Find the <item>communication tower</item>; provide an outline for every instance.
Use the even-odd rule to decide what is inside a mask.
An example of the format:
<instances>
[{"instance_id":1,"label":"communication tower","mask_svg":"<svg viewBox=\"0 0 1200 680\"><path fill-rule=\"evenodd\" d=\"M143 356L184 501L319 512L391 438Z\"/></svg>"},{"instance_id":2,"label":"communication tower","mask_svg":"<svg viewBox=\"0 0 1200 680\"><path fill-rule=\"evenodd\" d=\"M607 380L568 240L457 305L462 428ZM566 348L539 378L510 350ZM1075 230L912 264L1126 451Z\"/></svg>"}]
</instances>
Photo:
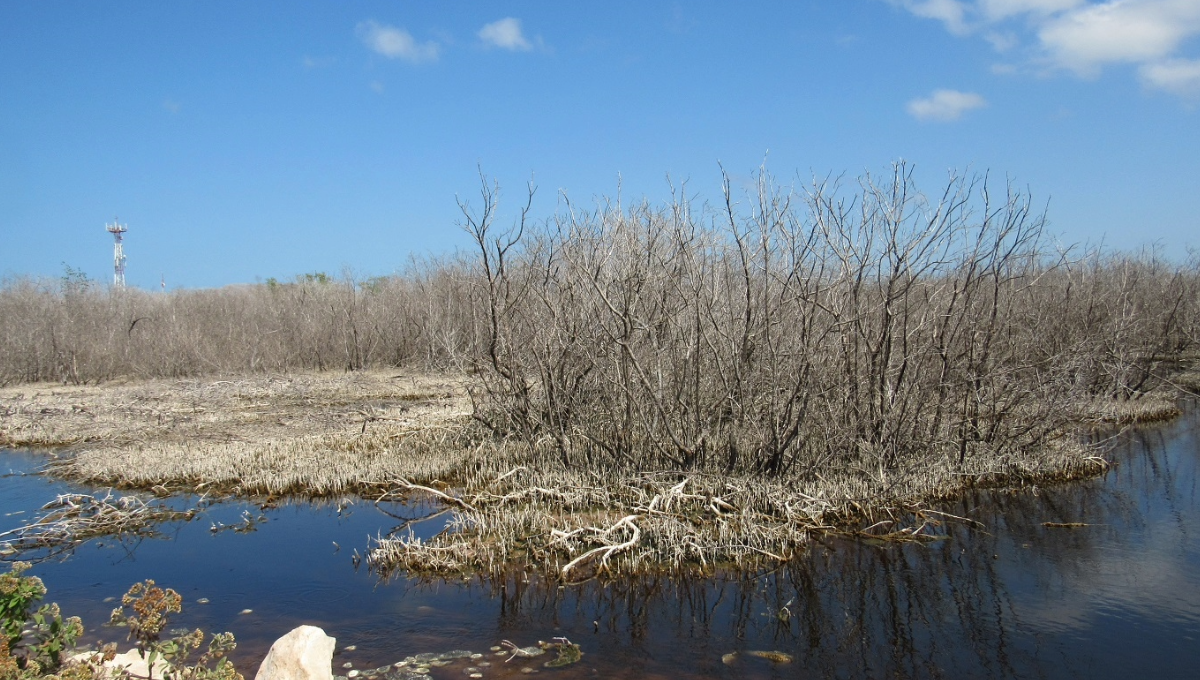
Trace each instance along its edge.
<instances>
[{"instance_id":1,"label":"communication tower","mask_svg":"<svg viewBox=\"0 0 1200 680\"><path fill-rule=\"evenodd\" d=\"M123 252L123 234L128 230L126 226L119 223L115 216L113 224L106 224L106 230L113 234L115 243L114 246L114 287L122 289L125 285L125 264L126 258Z\"/></svg>"}]
</instances>

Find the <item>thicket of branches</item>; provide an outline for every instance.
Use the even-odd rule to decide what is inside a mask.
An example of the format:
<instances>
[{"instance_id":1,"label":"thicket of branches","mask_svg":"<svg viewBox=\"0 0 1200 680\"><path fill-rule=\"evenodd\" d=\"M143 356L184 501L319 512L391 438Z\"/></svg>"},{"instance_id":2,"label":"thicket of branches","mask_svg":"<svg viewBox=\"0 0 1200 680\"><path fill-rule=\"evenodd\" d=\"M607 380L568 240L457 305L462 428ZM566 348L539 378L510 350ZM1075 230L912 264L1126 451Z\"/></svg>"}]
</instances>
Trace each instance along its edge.
<instances>
[{"instance_id":1,"label":"thicket of branches","mask_svg":"<svg viewBox=\"0 0 1200 680\"><path fill-rule=\"evenodd\" d=\"M10 279L0 292L0 384L41 381L95 383L121 376L178 377L206 374L300 370L353 370L382 366L450 367L476 344L468 266L458 259L413 264L407 274L359 281L350 276L335 278L321 273L298 276L292 281L162 293L104 287L71 271L60 280Z\"/></svg>"},{"instance_id":2,"label":"thicket of branches","mask_svg":"<svg viewBox=\"0 0 1200 680\"><path fill-rule=\"evenodd\" d=\"M584 210L564 198L556 216L534 224L527 202L514 223L498 223L498 189L484 181L479 203L461 205L476 251L413 265L403 274L366 280L309 275L287 282L161 293L104 288L70 271L60 280L10 279L0 290L0 383L43 381L94 382L119 377L401 366L472 371L477 418L497 432L553 449L567 465L603 461L641 465L817 474L829 461L885 469L901 459L962 461L980 451L1003 454L1041 446L1093 399L1131 400L1160 386L1194 353L1200 334L1200 261L1061 249L1046 232L1044 215L1025 192L976 177L954 177L932 198L916 191L910 168L900 163L885 177L863 176L857 183L817 182L801 191L779 187L764 173L748 193L725 183L721 201L703 205L680 192L666 205L606 203Z\"/></svg>"},{"instance_id":3,"label":"thicket of branches","mask_svg":"<svg viewBox=\"0 0 1200 680\"><path fill-rule=\"evenodd\" d=\"M913 187L911 169L900 163L887 178L863 177L854 188L822 181L799 193L779 188L764 174L749 197L739 197L726 180L722 204L698 208L682 193L666 206L607 204L585 211L567 202L555 219L533 227L523 215L511 228L495 225L496 188L484 184L481 207L464 206L467 227L479 247L476 277L487 305L477 416L500 433L517 433L532 444L552 442L566 465L606 460L642 466L818 475L830 462L873 471L940 460L958 465L979 452L1002 456L1041 448L1096 399L1135 400L1169 376L1197 340L1200 268L1153 257L1091 254L1076 257L1055 247L1029 195L1006 185L997 196L985 178L951 178L941 194L928 199Z\"/></svg>"}]
</instances>

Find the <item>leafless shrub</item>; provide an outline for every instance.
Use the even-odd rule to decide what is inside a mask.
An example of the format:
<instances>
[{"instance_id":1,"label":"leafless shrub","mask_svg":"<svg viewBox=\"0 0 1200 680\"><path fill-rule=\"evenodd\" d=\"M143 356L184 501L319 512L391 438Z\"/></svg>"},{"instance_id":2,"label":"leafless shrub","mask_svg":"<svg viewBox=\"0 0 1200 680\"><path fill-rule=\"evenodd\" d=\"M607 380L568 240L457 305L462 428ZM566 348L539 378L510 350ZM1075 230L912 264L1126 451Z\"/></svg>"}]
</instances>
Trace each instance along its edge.
<instances>
[{"instance_id":1,"label":"leafless shrub","mask_svg":"<svg viewBox=\"0 0 1200 680\"><path fill-rule=\"evenodd\" d=\"M726 180L722 205L698 207L682 191L666 206L604 204L592 211L569 203L551 220L535 227L527 223L527 207L509 230L496 226L497 189L485 181L479 210L463 205L466 228L478 246L475 278L486 302L485 350L476 357L482 388L475 393L476 417L499 433L555 443L563 465L588 467L604 460L637 469L722 470L810 479L831 467L869 470L882 489L898 471L932 465L963 466L972 456L1002 456L1046 446L1050 439L1086 417L1096 399L1139 399L1172 373L1194 345L1199 269L1153 257L1063 253L1050 248L1043 217L1026 194L1010 186L997 198L986 177L953 177L932 200L915 189L911 168L901 163L884 179L865 175L851 192L837 182L819 181L800 193L778 187L765 172L743 203Z\"/></svg>"},{"instance_id":2,"label":"leafless shrub","mask_svg":"<svg viewBox=\"0 0 1200 680\"><path fill-rule=\"evenodd\" d=\"M0 291L0 384L51 381L73 384L97 383L119 377L185 377L201 375L322 370L356 370L384 365L450 369L471 352L476 332L463 264L453 258L413 263L404 274L363 280L312 273L292 281L157 293L131 289L106 289L75 274L60 281L20 279L6 281Z\"/></svg>"}]
</instances>

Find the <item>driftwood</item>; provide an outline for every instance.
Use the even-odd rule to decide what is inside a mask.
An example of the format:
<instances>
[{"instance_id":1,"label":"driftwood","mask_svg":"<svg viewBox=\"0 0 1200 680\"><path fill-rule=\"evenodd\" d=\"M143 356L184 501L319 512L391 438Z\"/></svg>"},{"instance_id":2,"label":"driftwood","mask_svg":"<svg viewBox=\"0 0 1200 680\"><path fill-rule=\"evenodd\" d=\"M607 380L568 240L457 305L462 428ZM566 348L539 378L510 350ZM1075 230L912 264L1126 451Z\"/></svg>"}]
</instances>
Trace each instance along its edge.
<instances>
[{"instance_id":1,"label":"driftwood","mask_svg":"<svg viewBox=\"0 0 1200 680\"><path fill-rule=\"evenodd\" d=\"M36 550L48 550L48 557L69 549L87 539L99 536L152 536L157 533L156 526L164 522L192 519L196 513L194 509L183 511L168 506L160 502L147 502L135 496L115 497L110 493L103 496L95 496L84 494L63 494L41 508L43 514L31 523L0 533L0 551L11 554Z\"/></svg>"}]
</instances>

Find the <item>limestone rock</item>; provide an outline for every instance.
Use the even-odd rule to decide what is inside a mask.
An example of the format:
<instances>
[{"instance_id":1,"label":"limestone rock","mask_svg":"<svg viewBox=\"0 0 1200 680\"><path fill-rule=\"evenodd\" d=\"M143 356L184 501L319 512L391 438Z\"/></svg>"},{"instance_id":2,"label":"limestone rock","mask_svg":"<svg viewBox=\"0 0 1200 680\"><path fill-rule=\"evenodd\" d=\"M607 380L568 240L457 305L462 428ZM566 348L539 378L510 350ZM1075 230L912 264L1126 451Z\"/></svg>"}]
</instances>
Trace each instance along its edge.
<instances>
[{"instance_id":1,"label":"limestone rock","mask_svg":"<svg viewBox=\"0 0 1200 680\"><path fill-rule=\"evenodd\" d=\"M142 657L137 649L132 649L125 653L116 655L110 660L97 667L93 661L98 653L92 652L78 653L71 657L71 661L78 664L89 664L96 670L96 678L108 678L119 677L118 670L123 670L133 678L150 678L149 667L146 659ZM159 658L155 660L153 679L162 680L169 669L169 665L163 659Z\"/></svg>"},{"instance_id":2,"label":"limestone rock","mask_svg":"<svg viewBox=\"0 0 1200 680\"><path fill-rule=\"evenodd\" d=\"M318 627L304 625L296 628L277 640L271 647L259 668L254 680L332 680L332 658L336 640Z\"/></svg>"},{"instance_id":3,"label":"limestone rock","mask_svg":"<svg viewBox=\"0 0 1200 680\"><path fill-rule=\"evenodd\" d=\"M137 649L132 649L126 653L117 655L110 661L104 664L111 668L123 668L131 675L136 678L151 678L162 679L170 668L166 661L160 658L155 659L153 676L151 676L147 659L143 658Z\"/></svg>"}]
</instances>

